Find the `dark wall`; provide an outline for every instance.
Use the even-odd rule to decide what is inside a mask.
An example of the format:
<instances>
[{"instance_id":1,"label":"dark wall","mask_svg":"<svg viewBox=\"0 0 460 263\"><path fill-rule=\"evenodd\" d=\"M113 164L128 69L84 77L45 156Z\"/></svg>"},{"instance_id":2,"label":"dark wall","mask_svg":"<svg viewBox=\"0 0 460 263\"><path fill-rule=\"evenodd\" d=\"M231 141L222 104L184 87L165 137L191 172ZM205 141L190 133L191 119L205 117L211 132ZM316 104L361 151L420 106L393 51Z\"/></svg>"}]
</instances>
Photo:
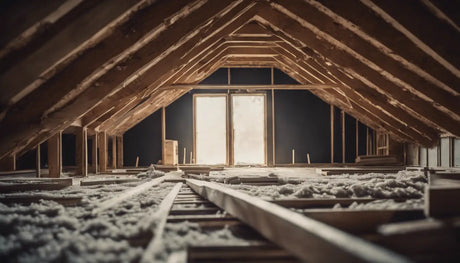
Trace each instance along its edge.
<instances>
[{"instance_id":1,"label":"dark wall","mask_svg":"<svg viewBox=\"0 0 460 263\"><path fill-rule=\"evenodd\" d=\"M179 163L183 164L183 151L186 147L186 162L189 163L190 161L190 152L193 151L193 94L189 92L170 105L166 109L166 139L178 140L179 158Z\"/></svg>"},{"instance_id":2,"label":"dark wall","mask_svg":"<svg viewBox=\"0 0 460 263\"><path fill-rule=\"evenodd\" d=\"M275 137L276 163L292 163L292 149L295 149L295 162L307 163L307 153L309 153L311 162L330 162L330 134L329 105L318 98L308 91L275 91Z\"/></svg>"},{"instance_id":3,"label":"dark wall","mask_svg":"<svg viewBox=\"0 0 460 263\"><path fill-rule=\"evenodd\" d=\"M153 163L157 163L161 158L162 153L161 146L161 110L154 113L132 128L125 133L123 138L124 156L124 166L134 166L136 161L136 157L139 156L139 166L147 166Z\"/></svg>"},{"instance_id":4,"label":"dark wall","mask_svg":"<svg viewBox=\"0 0 460 263\"><path fill-rule=\"evenodd\" d=\"M291 151L294 147L296 151L296 162L306 162L306 156L308 152L312 163L330 163L330 106L308 91L278 90L275 93L275 138L276 160L277 164L286 163L291 163ZM131 166L135 164L136 156L140 156L140 165L147 165L158 162L161 158L161 111L158 111L125 133L124 138L124 150L125 166ZM200 93L227 93L227 90L195 90L184 95L166 108L166 139L178 140L179 146L179 163L183 163L183 149L186 148L186 160L188 164L193 145L193 94ZM231 68L231 84L271 84L270 68L253 68L249 69ZM355 119L350 116L346 115L346 162L354 162L355 156ZM335 108L334 117L334 162L342 162L342 150L340 109ZM269 163L272 158L271 121L271 91L264 92L267 96L267 159ZM200 84L216 85L228 83L228 68L220 68ZM298 83L280 70L274 69L274 84L296 84ZM365 154L365 134L366 126L360 124L360 154Z\"/></svg>"}]
</instances>

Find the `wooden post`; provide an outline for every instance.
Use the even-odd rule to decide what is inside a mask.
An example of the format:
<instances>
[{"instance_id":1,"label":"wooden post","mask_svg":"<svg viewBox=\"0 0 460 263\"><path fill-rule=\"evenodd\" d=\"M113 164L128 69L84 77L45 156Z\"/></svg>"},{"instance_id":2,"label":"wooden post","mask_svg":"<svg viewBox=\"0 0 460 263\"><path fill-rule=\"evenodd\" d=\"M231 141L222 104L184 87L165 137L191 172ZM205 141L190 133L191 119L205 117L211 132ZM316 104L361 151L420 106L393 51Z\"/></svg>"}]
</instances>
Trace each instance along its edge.
<instances>
[{"instance_id":1,"label":"wooden post","mask_svg":"<svg viewBox=\"0 0 460 263\"><path fill-rule=\"evenodd\" d=\"M346 162L345 155L345 113L342 109L341 113L341 117L342 135L342 163L344 163Z\"/></svg>"},{"instance_id":2,"label":"wooden post","mask_svg":"<svg viewBox=\"0 0 460 263\"><path fill-rule=\"evenodd\" d=\"M359 126L359 122L356 118L356 129L355 127L356 137L355 139L356 143L355 141L356 145L356 154L355 154L356 156L355 157L357 158L359 154L359 130L358 132Z\"/></svg>"},{"instance_id":3,"label":"wooden post","mask_svg":"<svg viewBox=\"0 0 460 263\"><path fill-rule=\"evenodd\" d=\"M369 129L370 128L366 127L366 155L369 155L370 151L369 150Z\"/></svg>"},{"instance_id":4,"label":"wooden post","mask_svg":"<svg viewBox=\"0 0 460 263\"><path fill-rule=\"evenodd\" d=\"M137 156L136 159L135 167L137 168L139 164L139 156Z\"/></svg>"},{"instance_id":5,"label":"wooden post","mask_svg":"<svg viewBox=\"0 0 460 263\"><path fill-rule=\"evenodd\" d=\"M185 166L186 162L186 149L184 146L183 157L183 163Z\"/></svg>"},{"instance_id":6,"label":"wooden post","mask_svg":"<svg viewBox=\"0 0 460 263\"><path fill-rule=\"evenodd\" d=\"M11 155L13 156L7 156L0 160L0 171L15 171L16 169L16 155Z\"/></svg>"},{"instance_id":7,"label":"wooden post","mask_svg":"<svg viewBox=\"0 0 460 263\"><path fill-rule=\"evenodd\" d=\"M36 174L37 178L40 178L41 176L41 146L42 145L38 144L36 150Z\"/></svg>"},{"instance_id":8,"label":"wooden post","mask_svg":"<svg viewBox=\"0 0 460 263\"><path fill-rule=\"evenodd\" d=\"M166 163L165 162L165 150L166 132L166 120L165 107L162 107L161 123L162 127L162 160L162 164Z\"/></svg>"},{"instance_id":9,"label":"wooden post","mask_svg":"<svg viewBox=\"0 0 460 263\"><path fill-rule=\"evenodd\" d=\"M112 168L115 169L117 168L117 148L116 137L114 136L112 136Z\"/></svg>"},{"instance_id":10,"label":"wooden post","mask_svg":"<svg viewBox=\"0 0 460 263\"><path fill-rule=\"evenodd\" d=\"M87 136L87 128L85 127L80 127L77 129L76 136L76 152L75 159L76 157L77 174L79 174L83 176L87 176L88 170L88 157Z\"/></svg>"},{"instance_id":11,"label":"wooden post","mask_svg":"<svg viewBox=\"0 0 460 263\"><path fill-rule=\"evenodd\" d=\"M92 138L92 167L91 171L95 174L97 174L99 170L98 167L98 134L96 131Z\"/></svg>"},{"instance_id":12,"label":"wooden post","mask_svg":"<svg viewBox=\"0 0 460 263\"><path fill-rule=\"evenodd\" d=\"M295 149L292 149L292 164L295 164Z\"/></svg>"},{"instance_id":13,"label":"wooden post","mask_svg":"<svg viewBox=\"0 0 460 263\"><path fill-rule=\"evenodd\" d=\"M116 137L117 141L117 168L123 168L124 164L123 159L123 136L118 136Z\"/></svg>"},{"instance_id":14,"label":"wooden post","mask_svg":"<svg viewBox=\"0 0 460 263\"><path fill-rule=\"evenodd\" d=\"M62 145L62 131L61 131L52 136L48 141L48 166L49 170L48 177L60 177L62 170L62 151L61 153Z\"/></svg>"},{"instance_id":15,"label":"wooden post","mask_svg":"<svg viewBox=\"0 0 460 263\"><path fill-rule=\"evenodd\" d=\"M330 108L330 144L330 150L331 154L330 157L331 163L334 163L334 107L331 103Z\"/></svg>"},{"instance_id":16,"label":"wooden post","mask_svg":"<svg viewBox=\"0 0 460 263\"><path fill-rule=\"evenodd\" d=\"M275 96L274 89L271 89L271 102L272 126L272 165L275 166L276 164L276 160L275 149L276 151L275 144ZM271 85L274 85L274 69L275 68L271 67Z\"/></svg>"},{"instance_id":17,"label":"wooden post","mask_svg":"<svg viewBox=\"0 0 460 263\"><path fill-rule=\"evenodd\" d=\"M99 151L99 164L100 172L106 172L107 170L107 160L108 154L107 139L107 135L105 131L101 131L103 132L98 133L99 139L98 137Z\"/></svg>"}]
</instances>

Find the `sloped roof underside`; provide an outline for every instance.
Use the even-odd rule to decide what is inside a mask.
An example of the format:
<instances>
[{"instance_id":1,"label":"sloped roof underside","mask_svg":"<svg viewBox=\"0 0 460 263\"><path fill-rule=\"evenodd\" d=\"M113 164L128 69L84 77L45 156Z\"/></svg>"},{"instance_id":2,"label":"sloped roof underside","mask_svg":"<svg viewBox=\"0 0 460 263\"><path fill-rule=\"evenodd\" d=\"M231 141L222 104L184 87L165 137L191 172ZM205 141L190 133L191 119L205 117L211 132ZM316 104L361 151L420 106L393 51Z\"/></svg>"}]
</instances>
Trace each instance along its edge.
<instances>
[{"instance_id":1,"label":"sloped roof underside","mask_svg":"<svg viewBox=\"0 0 460 263\"><path fill-rule=\"evenodd\" d=\"M0 157L23 152L34 147L59 131L73 125L79 125L111 134L121 134L161 107L168 105L190 89L176 87L180 84L196 84L221 67L277 67L302 84L312 84L311 92L326 102L338 107L370 127L390 133L395 139L430 146L436 143L440 134L460 136L460 58L460 17L456 1L405 0L340 0L276 0L268 1L244 0L234 1L226 0L168 1L116 0L94 1L69 0L65 1L12 1L4 6L0 12L3 35L0 44Z\"/></svg>"}]
</instances>

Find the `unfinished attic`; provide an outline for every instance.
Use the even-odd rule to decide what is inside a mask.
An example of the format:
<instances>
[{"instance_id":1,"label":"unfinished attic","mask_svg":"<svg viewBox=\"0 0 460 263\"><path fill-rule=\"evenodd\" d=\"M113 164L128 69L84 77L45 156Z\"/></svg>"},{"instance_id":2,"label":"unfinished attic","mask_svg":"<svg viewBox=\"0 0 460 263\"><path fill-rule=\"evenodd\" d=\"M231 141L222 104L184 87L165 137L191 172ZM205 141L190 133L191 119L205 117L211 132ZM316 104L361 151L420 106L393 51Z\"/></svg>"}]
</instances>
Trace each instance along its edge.
<instances>
[{"instance_id":1,"label":"unfinished attic","mask_svg":"<svg viewBox=\"0 0 460 263\"><path fill-rule=\"evenodd\" d=\"M0 262L459 262L460 249L460 1L434 0L106 0L4 0L0 4Z\"/></svg>"}]
</instances>

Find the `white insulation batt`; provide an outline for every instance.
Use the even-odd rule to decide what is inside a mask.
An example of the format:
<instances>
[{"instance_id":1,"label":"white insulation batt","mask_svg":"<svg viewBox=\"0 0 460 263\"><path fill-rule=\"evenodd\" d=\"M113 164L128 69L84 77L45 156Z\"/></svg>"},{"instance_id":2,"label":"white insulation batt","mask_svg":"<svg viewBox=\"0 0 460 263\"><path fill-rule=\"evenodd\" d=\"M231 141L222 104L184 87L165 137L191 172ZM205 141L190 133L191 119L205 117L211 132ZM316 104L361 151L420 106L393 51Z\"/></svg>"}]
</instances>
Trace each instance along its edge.
<instances>
[{"instance_id":1,"label":"white insulation batt","mask_svg":"<svg viewBox=\"0 0 460 263\"><path fill-rule=\"evenodd\" d=\"M84 196L83 205L78 207L65 207L53 201L44 201L29 205L19 205L7 206L0 203L0 262L133 262L138 261L143 252L142 246L152 238L151 230L155 223L150 216L156 209L158 205L171 189L174 184L168 183L162 184L119 204L112 209L92 216L92 211L101 201L114 197L117 193L143 182L114 185L105 185L85 187L73 186L63 190L45 192L49 195L75 195Z\"/></svg>"},{"instance_id":2,"label":"white insulation batt","mask_svg":"<svg viewBox=\"0 0 460 263\"><path fill-rule=\"evenodd\" d=\"M391 199L404 198L422 198L425 184L427 180L423 173L418 171L401 171L396 174L382 174L372 173L361 175L356 174L352 175L347 174L343 175L315 177L304 177L302 184L290 184L262 186L238 185L224 185L241 191L251 195L269 199L315 198L334 198L367 197Z\"/></svg>"}]
</instances>

